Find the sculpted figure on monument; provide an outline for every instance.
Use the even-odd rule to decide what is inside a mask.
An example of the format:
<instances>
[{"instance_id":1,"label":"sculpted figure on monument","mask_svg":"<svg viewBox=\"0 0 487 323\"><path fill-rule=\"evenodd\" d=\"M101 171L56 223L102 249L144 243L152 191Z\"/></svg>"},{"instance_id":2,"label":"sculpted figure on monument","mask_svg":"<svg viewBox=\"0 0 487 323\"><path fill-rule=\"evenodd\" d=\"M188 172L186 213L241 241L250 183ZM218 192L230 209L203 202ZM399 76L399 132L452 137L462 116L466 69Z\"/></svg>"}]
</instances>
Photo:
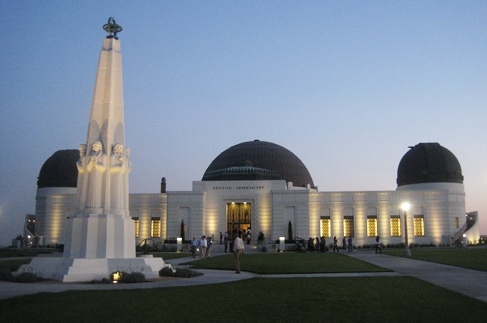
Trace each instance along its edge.
<instances>
[{"instance_id":1,"label":"sculpted figure on monument","mask_svg":"<svg viewBox=\"0 0 487 323\"><path fill-rule=\"evenodd\" d=\"M80 144L79 148L80 158L76 163L77 169L78 169L78 173L81 174L85 173L87 144ZM78 176L77 190L81 193L77 195L78 199L77 204L79 209L82 209L84 202L86 198L86 193L84 189L83 185L85 181L83 177Z\"/></svg>"},{"instance_id":2,"label":"sculpted figure on monument","mask_svg":"<svg viewBox=\"0 0 487 323\"><path fill-rule=\"evenodd\" d=\"M122 144L115 144L113 147L111 156L110 157L110 172L111 180L110 182L111 188L110 192L111 196L110 204L112 209L123 209L123 204L124 200L123 195L123 179L125 164L124 148Z\"/></svg>"},{"instance_id":3,"label":"sculpted figure on monument","mask_svg":"<svg viewBox=\"0 0 487 323\"><path fill-rule=\"evenodd\" d=\"M123 177L123 192L122 190L123 198L123 206L125 210L129 210L129 186L128 175L131 171L132 170L131 166L131 162L129 158L130 156L130 149L129 147L125 147L125 161L123 169L124 176Z\"/></svg>"},{"instance_id":4,"label":"sculpted figure on monument","mask_svg":"<svg viewBox=\"0 0 487 323\"><path fill-rule=\"evenodd\" d=\"M87 207L92 208L102 208L103 183L103 179L104 173L106 169L106 156L103 152L102 145L100 141L96 141L93 145L90 153L88 156L88 163L86 166L86 170L88 173L88 190Z\"/></svg>"}]
</instances>

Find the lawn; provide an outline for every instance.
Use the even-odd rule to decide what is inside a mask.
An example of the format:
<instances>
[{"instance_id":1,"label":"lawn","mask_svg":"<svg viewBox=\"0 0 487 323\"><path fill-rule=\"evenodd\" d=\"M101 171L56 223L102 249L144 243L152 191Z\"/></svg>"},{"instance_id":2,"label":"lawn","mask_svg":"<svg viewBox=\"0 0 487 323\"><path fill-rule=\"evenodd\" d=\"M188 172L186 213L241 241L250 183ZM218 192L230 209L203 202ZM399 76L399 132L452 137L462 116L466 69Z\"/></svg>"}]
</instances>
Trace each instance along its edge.
<instances>
[{"instance_id":1,"label":"lawn","mask_svg":"<svg viewBox=\"0 0 487 323\"><path fill-rule=\"evenodd\" d=\"M483 271L487 271L487 248L458 248L454 249L450 248L448 249L411 249L411 255L413 259L421 260L456 266ZM396 256L404 256L404 251L384 251L385 254Z\"/></svg>"},{"instance_id":2,"label":"lawn","mask_svg":"<svg viewBox=\"0 0 487 323\"><path fill-rule=\"evenodd\" d=\"M180 258L189 257L192 255L190 253L186 253L166 252L154 252L152 253L153 257L162 257L164 261L165 260L176 259ZM139 254L138 255L139 257Z\"/></svg>"},{"instance_id":3,"label":"lawn","mask_svg":"<svg viewBox=\"0 0 487 323\"><path fill-rule=\"evenodd\" d=\"M410 277L364 277L360 278L282 278L270 279L258 278L230 283L200 286L138 290L98 291L72 291L60 293L45 293L21 297L0 301L0 321L5 322L196 322L236 322L240 321L265 322L446 322L462 321L479 322L484 321L487 311L487 304Z\"/></svg>"},{"instance_id":4,"label":"lawn","mask_svg":"<svg viewBox=\"0 0 487 323\"><path fill-rule=\"evenodd\" d=\"M305 273L332 273L355 272L384 272L390 270L373 265L341 254L329 253L324 254L302 253L267 253L265 254L246 254L241 261L241 270L251 272L262 274L282 274ZM213 257L186 263L194 266L195 269L208 269L235 270L234 260L233 255L222 255L224 256Z\"/></svg>"}]
</instances>

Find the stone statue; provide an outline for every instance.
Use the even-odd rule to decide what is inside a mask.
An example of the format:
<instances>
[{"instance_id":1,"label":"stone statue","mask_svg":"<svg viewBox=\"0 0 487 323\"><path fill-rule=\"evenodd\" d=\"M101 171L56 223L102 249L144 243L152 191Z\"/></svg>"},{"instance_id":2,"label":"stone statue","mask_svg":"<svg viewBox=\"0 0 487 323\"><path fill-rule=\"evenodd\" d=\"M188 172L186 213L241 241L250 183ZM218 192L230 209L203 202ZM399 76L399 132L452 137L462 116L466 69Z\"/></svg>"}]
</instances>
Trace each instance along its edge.
<instances>
[{"instance_id":1,"label":"stone statue","mask_svg":"<svg viewBox=\"0 0 487 323\"><path fill-rule=\"evenodd\" d=\"M123 180L125 164L124 148L122 144L115 144L113 147L111 156L110 157L110 183L111 187L110 194L110 205L112 209L123 209L124 205L123 186L124 178Z\"/></svg>"},{"instance_id":2,"label":"stone statue","mask_svg":"<svg viewBox=\"0 0 487 323\"><path fill-rule=\"evenodd\" d=\"M124 206L125 210L129 210L129 186L128 175L131 171L132 170L131 166L130 155L130 149L129 147L125 147L125 163L123 169L124 176L123 177L124 183L123 187L124 191L123 190L124 203L123 207Z\"/></svg>"},{"instance_id":3,"label":"stone statue","mask_svg":"<svg viewBox=\"0 0 487 323\"><path fill-rule=\"evenodd\" d=\"M88 177L88 182L87 189L88 194L86 204L87 208L102 208L103 194L103 179L106 168L106 155L103 151L102 145L100 141L96 141L93 145L90 153L87 158L87 162L86 169Z\"/></svg>"},{"instance_id":4,"label":"stone statue","mask_svg":"<svg viewBox=\"0 0 487 323\"><path fill-rule=\"evenodd\" d=\"M78 209L82 209L86 199L86 192L84 188L85 177L81 176L79 176L85 173L86 159L87 144L80 144L79 146L80 158L76 163L77 169L78 167L78 174L79 172L78 178L77 189L80 193L81 194L77 194L78 201L77 202Z\"/></svg>"}]
</instances>

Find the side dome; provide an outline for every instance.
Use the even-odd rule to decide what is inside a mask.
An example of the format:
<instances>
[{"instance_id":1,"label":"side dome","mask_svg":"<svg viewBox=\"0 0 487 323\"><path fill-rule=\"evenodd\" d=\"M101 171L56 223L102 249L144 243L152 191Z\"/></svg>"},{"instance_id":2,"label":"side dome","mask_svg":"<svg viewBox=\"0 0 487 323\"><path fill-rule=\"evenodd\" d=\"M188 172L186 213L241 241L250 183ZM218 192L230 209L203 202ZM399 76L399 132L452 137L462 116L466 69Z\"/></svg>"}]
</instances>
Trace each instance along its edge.
<instances>
[{"instance_id":1,"label":"side dome","mask_svg":"<svg viewBox=\"0 0 487 323\"><path fill-rule=\"evenodd\" d=\"M79 158L79 151L75 149L68 150L61 150L57 151L50 157L46 161L43 165L40 171L37 183L38 188L53 187L69 187L76 188L77 186L78 170L76 164Z\"/></svg>"},{"instance_id":2,"label":"side dome","mask_svg":"<svg viewBox=\"0 0 487 323\"><path fill-rule=\"evenodd\" d=\"M245 142L233 146L224 151L214 159L205 172L201 181L249 180L277 180L281 179L287 182L292 182L294 186L306 187L307 183L314 187L313 181L309 172L306 167L296 155L287 149L274 143L256 140Z\"/></svg>"},{"instance_id":3,"label":"side dome","mask_svg":"<svg viewBox=\"0 0 487 323\"><path fill-rule=\"evenodd\" d=\"M397 182L398 186L413 184L432 183L458 183L463 184L463 177L460 164L458 160L452 152L437 143L419 143L408 151L403 157L400 162L397 173Z\"/></svg>"}]
</instances>

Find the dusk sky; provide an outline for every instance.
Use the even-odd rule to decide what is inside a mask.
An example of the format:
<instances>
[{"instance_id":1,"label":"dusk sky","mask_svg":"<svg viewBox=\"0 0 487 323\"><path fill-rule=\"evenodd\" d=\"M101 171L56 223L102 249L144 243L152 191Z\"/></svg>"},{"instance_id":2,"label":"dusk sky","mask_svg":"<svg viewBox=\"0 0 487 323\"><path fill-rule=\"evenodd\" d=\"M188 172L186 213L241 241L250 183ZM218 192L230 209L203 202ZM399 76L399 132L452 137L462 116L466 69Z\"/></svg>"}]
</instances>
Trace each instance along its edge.
<instances>
[{"instance_id":1,"label":"dusk sky","mask_svg":"<svg viewBox=\"0 0 487 323\"><path fill-rule=\"evenodd\" d=\"M455 154L461 164L464 177L467 211L479 211L481 234L487 233L487 1L109 1L0 1L0 245L8 245L15 236L22 233L25 214L35 214L36 181L43 163L58 149L76 149L85 142L101 43L107 34L101 29L111 15L124 30L118 35L122 45L126 142L131 149L132 171L129 178L131 193L159 193L161 177L166 177L168 191L191 190L193 181L199 180L213 159L230 146L255 139L276 143L292 151L303 161L320 191L395 191L398 164L408 148L422 142L437 142Z\"/></svg>"}]
</instances>

